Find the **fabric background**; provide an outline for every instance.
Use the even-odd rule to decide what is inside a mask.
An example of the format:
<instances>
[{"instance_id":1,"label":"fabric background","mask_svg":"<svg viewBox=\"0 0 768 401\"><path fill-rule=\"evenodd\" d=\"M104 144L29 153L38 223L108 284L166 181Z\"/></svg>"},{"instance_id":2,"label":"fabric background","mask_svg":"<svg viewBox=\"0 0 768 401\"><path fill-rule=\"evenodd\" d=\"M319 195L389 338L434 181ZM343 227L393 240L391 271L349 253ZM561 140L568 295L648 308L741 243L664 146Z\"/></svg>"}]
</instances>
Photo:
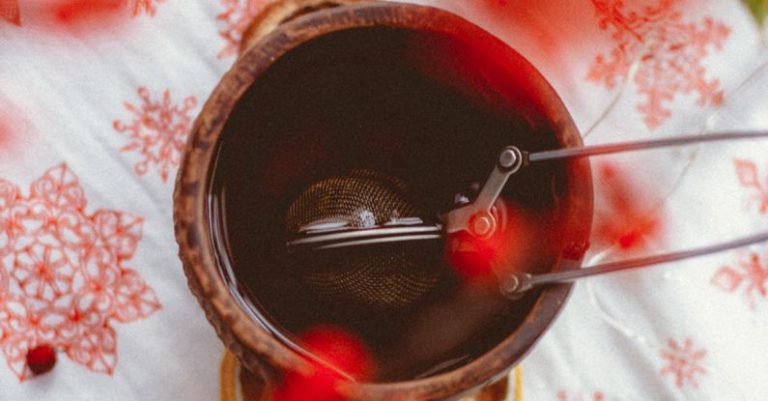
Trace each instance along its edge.
<instances>
[{"instance_id":1,"label":"fabric background","mask_svg":"<svg viewBox=\"0 0 768 401\"><path fill-rule=\"evenodd\" d=\"M239 36L247 21L268 2L264 0L0 0L0 301L0 382L0 400L214 400L220 397L219 364L224 350L186 286L172 231L172 186L182 147L192 121L216 83L234 60ZM768 129L768 38L738 0L589 0L528 2L520 0L419 0L457 13L504 39L533 63L561 95L588 144L728 130ZM768 244L648 270L581 281L554 326L522 363L521 395L526 400L763 400L768 392L768 359ZM588 263L706 244L768 229L768 143L741 142L595 159L596 221ZM58 362L51 373L34 378L23 362L28 348L51 343L58 351Z\"/></svg>"}]
</instances>

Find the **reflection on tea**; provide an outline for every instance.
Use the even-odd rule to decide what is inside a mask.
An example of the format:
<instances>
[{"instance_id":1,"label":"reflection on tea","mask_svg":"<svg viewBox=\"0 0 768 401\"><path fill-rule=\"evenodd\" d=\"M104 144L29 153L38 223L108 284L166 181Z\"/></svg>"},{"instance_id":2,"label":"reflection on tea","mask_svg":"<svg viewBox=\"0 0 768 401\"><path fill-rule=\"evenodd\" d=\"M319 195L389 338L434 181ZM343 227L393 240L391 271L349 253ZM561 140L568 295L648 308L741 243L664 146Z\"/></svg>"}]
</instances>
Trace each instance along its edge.
<instances>
[{"instance_id":1,"label":"reflection on tea","mask_svg":"<svg viewBox=\"0 0 768 401\"><path fill-rule=\"evenodd\" d=\"M308 252L289 252L285 243L310 228L335 226L368 227L397 222L438 223L438 216L476 193L478 184L484 182L500 149L511 144L532 150L558 147L554 128L541 114L538 101L530 98L530 88L519 91L505 64L457 63L455 57L479 57L469 45L444 36L387 28L370 28L333 33L303 45L274 63L244 95L227 121L220 144L211 187L213 232L224 273L252 315L284 342L303 354L315 354L302 336L318 327L335 327L360 341L370 354L372 367L366 381L399 381L434 375L466 364L492 349L518 328L539 296L535 291L512 303L501 295L496 270L499 266L533 272L549 271L557 263L559 246L549 240L566 212L559 201L567 186L563 163L534 166L512 177L503 193L508 229L486 242L474 242L460 234L434 240Z\"/></svg>"}]
</instances>

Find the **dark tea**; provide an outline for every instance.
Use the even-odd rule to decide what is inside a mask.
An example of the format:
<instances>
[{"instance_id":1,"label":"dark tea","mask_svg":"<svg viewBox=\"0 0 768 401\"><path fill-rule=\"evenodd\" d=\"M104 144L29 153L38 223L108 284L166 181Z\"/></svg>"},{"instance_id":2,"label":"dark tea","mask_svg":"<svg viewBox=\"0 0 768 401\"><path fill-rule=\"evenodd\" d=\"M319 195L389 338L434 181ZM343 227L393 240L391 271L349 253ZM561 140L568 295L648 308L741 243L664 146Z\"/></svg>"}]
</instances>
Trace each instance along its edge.
<instances>
[{"instance_id":1,"label":"dark tea","mask_svg":"<svg viewBox=\"0 0 768 401\"><path fill-rule=\"evenodd\" d=\"M475 244L458 234L439 239L356 248L301 252L288 250L286 243L307 228L344 222L362 227L398 222L438 224L440 214L471 198L493 168L498 151L509 144L532 150L562 147L555 137L557 125L545 118L539 101L515 69L515 61L487 53L469 38L403 29L369 27L340 31L309 41L279 59L247 90L231 114L220 139L210 187L212 232L222 273L244 309L267 330L297 352L313 357L301 335L317 327L337 327L359 339L371 355L373 372L365 381L388 382L427 377L463 366L492 349L519 328L539 295L536 290L515 301L501 296L498 266L531 272L548 272L558 263L560 244L552 244L567 212L561 200L568 186L564 163L530 167L510 179L502 195L510 228L487 244Z\"/></svg>"}]
</instances>

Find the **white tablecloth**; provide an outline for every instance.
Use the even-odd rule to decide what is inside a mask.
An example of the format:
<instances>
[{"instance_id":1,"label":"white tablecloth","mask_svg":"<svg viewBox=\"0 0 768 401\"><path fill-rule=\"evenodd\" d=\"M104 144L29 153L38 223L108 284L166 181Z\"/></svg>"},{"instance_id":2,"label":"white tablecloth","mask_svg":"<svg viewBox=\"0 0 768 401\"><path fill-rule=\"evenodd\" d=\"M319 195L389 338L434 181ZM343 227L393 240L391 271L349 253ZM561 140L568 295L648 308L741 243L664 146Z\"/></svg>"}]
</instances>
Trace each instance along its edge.
<instances>
[{"instance_id":1,"label":"white tablecloth","mask_svg":"<svg viewBox=\"0 0 768 401\"><path fill-rule=\"evenodd\" d=\"M235 56L239 35L249 18L267 3L259 0L0 0L0 301L0 400L215 400L221 396L220 367L223 348L187 288L173 239L171 194L173 178L191 121ZM768 128L768 42L739 0L570 1L474 0L420 0L456 12L504 39L535 64L559 92L589 144L735 129ZM638 272L580 281L557 322L519 367L508 399L545 400L762 400L768 392L768 249L767 244ZM741 142L594 160L597 204L590 263L704 244L768 228L768 145ZM35 376L25 362L29 349L50 346L59 358L51 373Z\"/></svg>"}]
</instances>

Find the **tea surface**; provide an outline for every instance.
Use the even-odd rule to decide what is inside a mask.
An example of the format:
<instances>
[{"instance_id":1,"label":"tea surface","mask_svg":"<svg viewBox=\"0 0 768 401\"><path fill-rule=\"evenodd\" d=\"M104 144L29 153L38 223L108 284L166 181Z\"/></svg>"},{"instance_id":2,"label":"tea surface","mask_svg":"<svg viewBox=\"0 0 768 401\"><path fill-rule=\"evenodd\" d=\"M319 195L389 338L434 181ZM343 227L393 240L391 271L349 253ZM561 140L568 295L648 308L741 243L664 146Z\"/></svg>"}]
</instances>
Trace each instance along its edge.
<instances>
[{"instance_id":1,"label":"tea surface","mask_svg":"<svg viewBox=\"0 0 768 401\"><path fill-rule=\"evenodd\" d=\"M479 63L481 52L462 40L404 30L369 28L330 34L292 51L264 72L238 103L226 125L212 179L211 216L223 273L251 315L288 345L302 351L301 334L324 324L341 328L362 340L371 355L374 372L369 381L397 381L429 376L464 365L498 345L519 327L539 295L535 292L513 302L501 296L493 266L505 251L516 269L533 272L550 270L556 263L558 248L550 239L564 211L558 200L567 187L561 163L530 167L510 180L503 194L512 226L526 220L525 245L516 231L505 231L489 253L459 236L448 239L304 254L289 253L284 244L297 233L292 220L307 222L306 215L330 216L334 201L352 197L347 213L379 220L391 217L418 218L427 223L437 222L437 215L454 207L457 194L471 197L474 189L486 179L501 148L513 144L529 150L559 147L551 124L542 118L529 88L521 87L510 66L496 60ZM316 208L293 215L298 203ZM472 63L460 60L474 56Z\"/></svg>"}]
</instances>

